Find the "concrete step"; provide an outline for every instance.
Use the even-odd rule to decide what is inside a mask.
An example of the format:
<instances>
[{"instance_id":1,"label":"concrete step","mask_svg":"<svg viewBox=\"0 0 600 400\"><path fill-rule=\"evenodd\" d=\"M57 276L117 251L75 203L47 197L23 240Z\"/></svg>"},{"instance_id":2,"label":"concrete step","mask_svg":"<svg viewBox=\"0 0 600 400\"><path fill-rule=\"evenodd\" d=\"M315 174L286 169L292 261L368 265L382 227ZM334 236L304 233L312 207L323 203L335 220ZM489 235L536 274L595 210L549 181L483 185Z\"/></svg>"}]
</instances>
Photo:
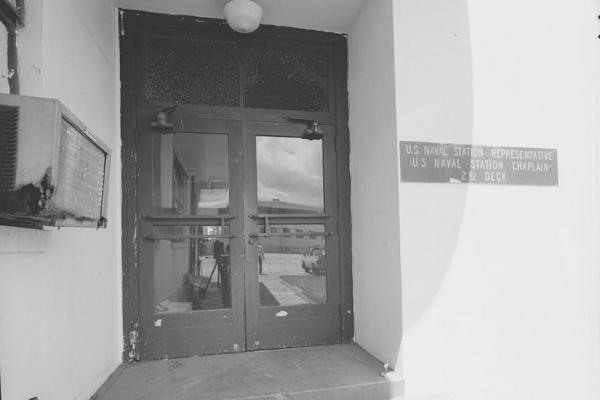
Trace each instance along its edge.
<instances>
[{"instance_id":1,"label":"concrete step","mask_svg":"<svg viewBox=\"0 0 600 400\"><path fill-rule=\"evenodd\" d=\"M401 397L404 389L404 380L392 371L384 377L379 376L383 369L382 363L357 345L334 345L209 356L135 363L122 366L105 384L96 395L97 400L258 400L387 400Z\"/></svg>"}]
</instances>

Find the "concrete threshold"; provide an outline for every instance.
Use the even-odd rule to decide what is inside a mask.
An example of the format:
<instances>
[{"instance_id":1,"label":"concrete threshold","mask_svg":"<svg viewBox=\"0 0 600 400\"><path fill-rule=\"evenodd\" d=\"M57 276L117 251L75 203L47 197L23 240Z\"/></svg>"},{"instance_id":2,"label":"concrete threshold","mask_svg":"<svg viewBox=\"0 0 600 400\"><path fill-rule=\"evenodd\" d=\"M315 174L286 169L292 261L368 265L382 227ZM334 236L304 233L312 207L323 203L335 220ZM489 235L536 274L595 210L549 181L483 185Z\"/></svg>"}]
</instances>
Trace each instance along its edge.
<instances>
[{"instance_id":1,"label":"concrete threshold","mask_svg":"<svg viewBox=\"0 0 600 400\"><path fill-rule=\"evenodd\" d=\"M382 377L383 364L356 344L274 350L154 361L123 365L104 385L95 396L97 400L297 400L384 400L402 397L405 382L392 371Z\"/></svg>"}]
</instances>

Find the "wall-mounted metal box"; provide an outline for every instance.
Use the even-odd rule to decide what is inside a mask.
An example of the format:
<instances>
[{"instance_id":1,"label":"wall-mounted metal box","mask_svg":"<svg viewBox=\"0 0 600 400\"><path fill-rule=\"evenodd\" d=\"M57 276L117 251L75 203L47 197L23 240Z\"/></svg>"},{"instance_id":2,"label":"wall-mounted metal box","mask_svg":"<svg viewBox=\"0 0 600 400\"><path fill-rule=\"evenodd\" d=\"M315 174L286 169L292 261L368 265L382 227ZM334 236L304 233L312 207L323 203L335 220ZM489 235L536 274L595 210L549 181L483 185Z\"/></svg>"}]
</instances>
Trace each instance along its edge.
<instances>
[{"instance_id":1,"label":"wall-mounted metal box","mask_svg":"<svg viewBox=\"0 0 600 400\"><path fill-rule=\"evenodd\" d=\"M37 226L106 227L106 219L110 158L110 149L86 127L58 100L5 94L0 94L0 224L20 226Z\"/></svg>"}]
</instances>

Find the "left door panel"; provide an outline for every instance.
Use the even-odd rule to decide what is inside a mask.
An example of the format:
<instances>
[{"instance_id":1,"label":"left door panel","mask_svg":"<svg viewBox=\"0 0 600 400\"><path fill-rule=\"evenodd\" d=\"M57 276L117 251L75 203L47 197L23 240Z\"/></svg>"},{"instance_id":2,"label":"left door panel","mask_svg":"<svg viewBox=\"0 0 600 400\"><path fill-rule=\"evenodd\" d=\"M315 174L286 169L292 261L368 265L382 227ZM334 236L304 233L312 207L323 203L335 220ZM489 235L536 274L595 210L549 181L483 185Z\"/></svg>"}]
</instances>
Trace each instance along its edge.
<instances>
[{"instance_id":1,"label":"left door panel","mask_svg":"<svg viewBox=\"0 0 600 400\"><path fill-rule=\"evenodd\" d=\"M143 359L169 358L240 351L245 350L244 279L244 250L242 218L243 196L241 135L241 122L208 120L186 116L179 117L174 131L165 133L147 128L138 139L138 201L140 246L138 256L141 335L140 348ZM141 121L142 126L150 127L151 113Z\"/></svg>"}]
</instances>

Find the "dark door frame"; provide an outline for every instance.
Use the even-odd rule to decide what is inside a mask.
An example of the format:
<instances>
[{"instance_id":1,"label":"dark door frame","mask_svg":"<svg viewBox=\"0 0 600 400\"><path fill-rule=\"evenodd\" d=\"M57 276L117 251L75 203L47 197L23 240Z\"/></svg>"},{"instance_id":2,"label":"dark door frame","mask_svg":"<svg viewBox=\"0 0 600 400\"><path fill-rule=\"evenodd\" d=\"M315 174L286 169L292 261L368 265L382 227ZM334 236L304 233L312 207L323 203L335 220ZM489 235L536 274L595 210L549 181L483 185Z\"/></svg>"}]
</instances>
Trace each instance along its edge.
<instances>
[{"instance_id":1,"label":"dark door frame","mask_svg":"<svg viewBox=\"0 0 600 400\"><path fill-rule=\"evenodd\" d=\"M190 29L197 30L201 27L201 31L240 41L241 36L230 29L224 20L166 15L124 10L120 10L123 17L120 21L121 108L122 206L122 232L124 361L139 360L139 285L138 274L139 218L136 201L138 172L136 159L137 137L141 118L137 116L138 108L144 107L139 95L143 81L136 62L143 53L139 41L144 31L157 29L170 30ZM265 43L283 40L313 43L317 46L328 46L332 47L334 76L332 80L329 112L324 113L216 107L202 107L203 115L208 118L255 121L285 122L290 115L316 120L336 127L336 138L335 147L337 154L338 210L339 214L337 230L339 235L340 285L340 342L347 343L353 340L354 332L351 233L350 178L349 158L350 150L348 123L347 58L346 36L338 34L271 26L261 26L255 33L243 36L243 40ZM182 105L177 111L182 113L191 112L192 108Z\"/></svg>"}]
</instances>

